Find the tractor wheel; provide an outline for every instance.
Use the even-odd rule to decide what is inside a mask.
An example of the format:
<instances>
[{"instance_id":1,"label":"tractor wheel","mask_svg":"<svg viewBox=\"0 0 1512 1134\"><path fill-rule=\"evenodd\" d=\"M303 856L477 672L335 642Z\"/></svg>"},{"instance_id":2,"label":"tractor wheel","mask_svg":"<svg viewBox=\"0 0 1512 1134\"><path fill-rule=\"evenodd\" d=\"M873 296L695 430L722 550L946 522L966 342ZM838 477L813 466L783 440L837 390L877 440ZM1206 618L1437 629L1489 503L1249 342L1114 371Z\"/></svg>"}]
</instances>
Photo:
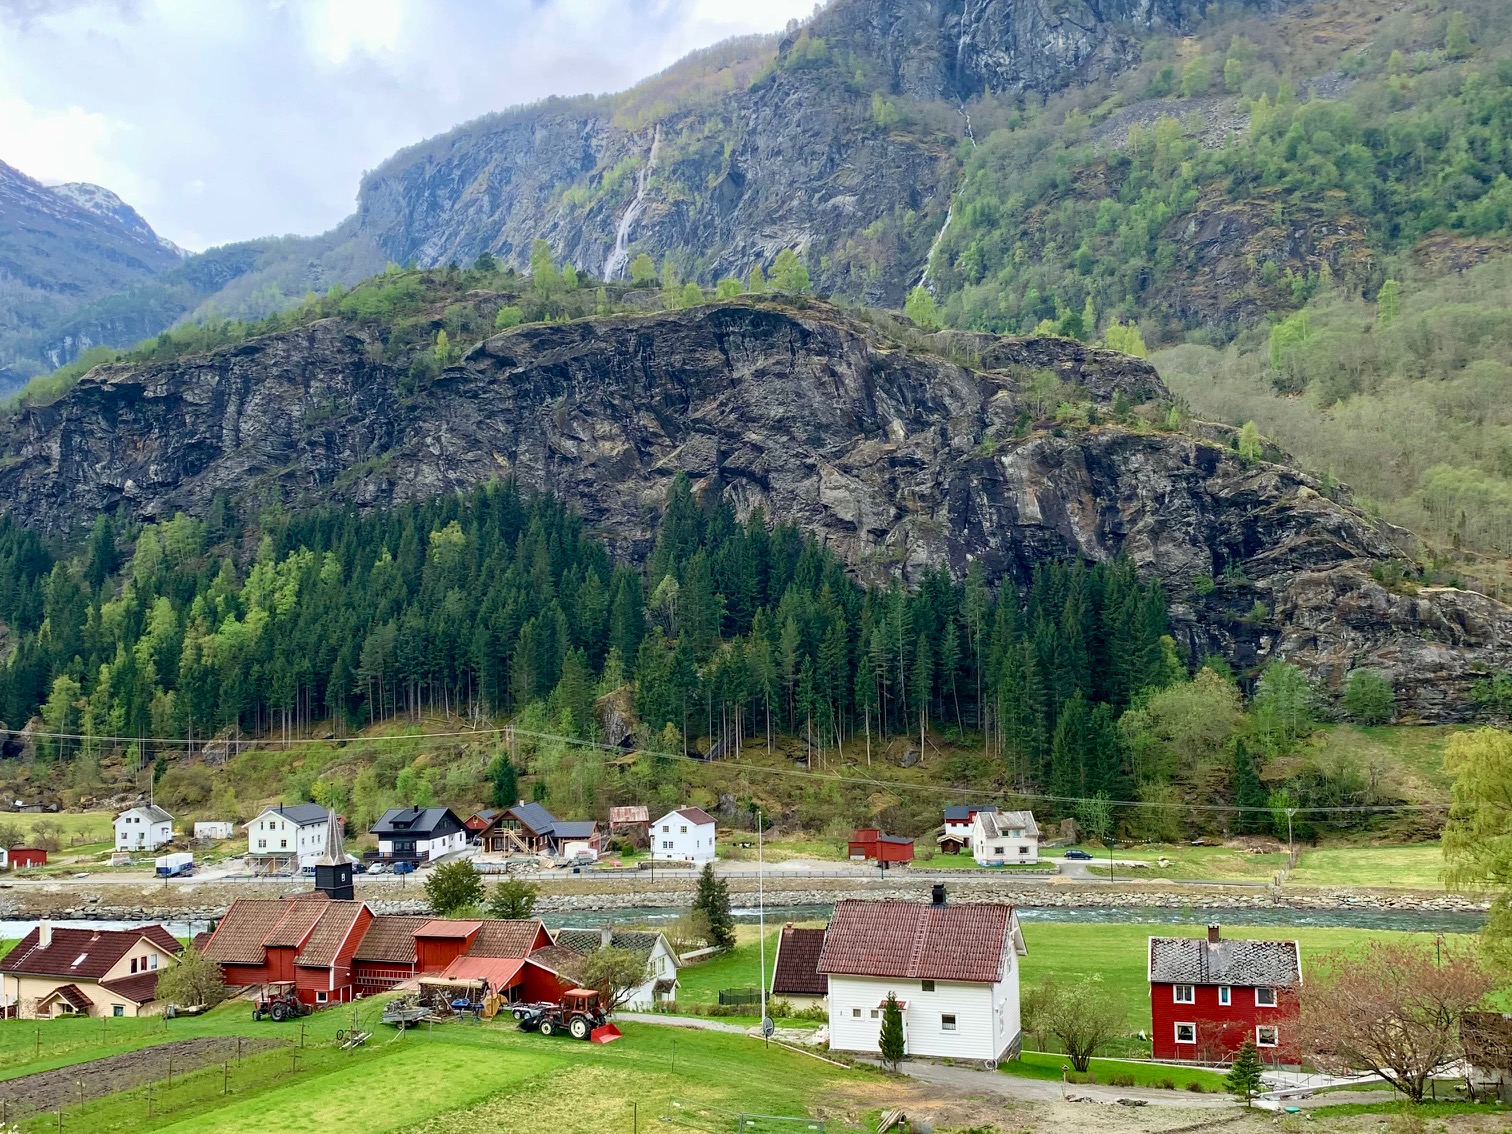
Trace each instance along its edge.
<instances>
[{"instance_id":1,"label":"tractor wheel","mask_svg":"<svg viewBox=\"0 0 1512 1134\"><path fill-rule=\"evenodd\" d=\"M259 1008L254 1008L252 1012L252 1018L254 1022L260 1022L263 1014Z\"/></svg>"},{"instance_id":2,"label":"tractor wheel","mask_svg":"<svg viewBox=\"0 0 1512 1134\"><path fill-rule=\"evenodd\" d=\"M287 1019L289 1012L288 1007L282 1003L277 1003L272 1006L270 1013L271 1019L276 1023L282 1023Z\"/></svg>"},{"instance_id":3,"label":"tractor wheel","mask_svg":"<svg viewBox=\"0 0 1512 1134\"><path fill-rule=\"evenodd\" d=\"M555 1034L558 1026L551 1020L547 1019L543 1019L539 1026L539 1031L541 1035L549 1037Z\"/></svg>"},{"instance_id":4,"label":"tractor wheel","mask_svg":"<svg viewBox=\"0 0 1512 1134\"><path fill-rule=\"evenodd\" d=\"M590 1038L591 1030L588 1020L581 1016L575 1016L569 1021L568 1030L572 1037L579 1040L586 1040Z\"/></svg>"}]
</instances>

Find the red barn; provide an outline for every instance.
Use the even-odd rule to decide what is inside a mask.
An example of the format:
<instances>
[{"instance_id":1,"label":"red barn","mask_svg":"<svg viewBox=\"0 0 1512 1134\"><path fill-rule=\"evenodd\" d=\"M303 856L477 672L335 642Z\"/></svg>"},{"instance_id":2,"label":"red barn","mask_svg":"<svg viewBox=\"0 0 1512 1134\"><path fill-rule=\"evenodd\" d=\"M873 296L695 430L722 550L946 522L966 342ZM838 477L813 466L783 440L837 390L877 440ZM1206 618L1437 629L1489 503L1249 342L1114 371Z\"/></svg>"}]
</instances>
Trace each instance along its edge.
<instances>
[{"instance_id":1,"label":"red barn","mask_svg":"<svg viewBox=\"0 0 1512 1134\"><path fill-rule=\"evenodd\" d=\"M914 840L888 835L873 827L854 830L848 845L848 857L854 861L872 860L890 864L905 864L912 861L914 856Z\"/></svg>"},{"instance_id":2,"label":"red barn","mask_svg":"<svg viewBox=\"0 0 1512 1134\"><path fill-rule=\"evenodd\" d=\"M300 1000L317 1005L349 1001L354 995L354 956L374 917L364 902L329 899L318 891L285 900L236 899L205 943L202 954L220 963L226 985L241 987L272 982L294 982Z\"/></svg>"},{"instance_id":3,"label":"red barn","mask_svg":"<svg viewBox=\"0 0 1512 1134\"><path fill-rule=\"evenodd\" d=\"M47 850L39 848L14 847L7 850L6 857L10 869L19 869L43 866L47 864Z\"/></svg>"},{"instance_id":4,"label":"red barn","mask_svg":"<svg viewBox=\"0 0 1512 1134\"><path fill-rule=\"evenodd\" d=\"M1299 944L1295 941L1224 940L1215 923L1204 938L1150 937L1147 968L1151 992L1153 1057L1163 1061L1230 1062L1247 1037L1254 1040L1264 1063L1277 1066L1296 1066L1301 1060L1298 995L1302 981Z\"/></svg>"},{"instance_id":5,"label":"red barn","mask_svg":"<svg viewBox=\"0 0 1512 1134\"><path fill-rule=\"evenodd\" d=\"M354 981L360 992L366 995L388 990L412 978L419 973L415 932L432 919L424 916L378 915L373 920L354 954Z\"/></svg>"}]
</instances>

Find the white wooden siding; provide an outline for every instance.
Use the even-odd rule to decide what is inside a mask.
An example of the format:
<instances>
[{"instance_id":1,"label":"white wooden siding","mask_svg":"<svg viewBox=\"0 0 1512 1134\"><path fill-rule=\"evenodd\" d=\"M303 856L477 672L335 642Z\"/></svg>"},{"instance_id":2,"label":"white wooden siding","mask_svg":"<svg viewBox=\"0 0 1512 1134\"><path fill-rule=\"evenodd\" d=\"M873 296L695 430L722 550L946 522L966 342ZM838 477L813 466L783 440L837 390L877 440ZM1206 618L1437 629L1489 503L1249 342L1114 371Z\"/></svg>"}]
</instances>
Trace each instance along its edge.
<instances>
[{"instance_id":1,"label":"white wooden siding","mask_svg":"<svg viewBox=\"0 0 1512 1134\"><path fill-rule=\"evenodd\" d=\"M650 833L653 860L689 861L698 864L714 861L716 857L716 827L715 823L695 824L676 812L663 817L651 826Z\"/></svg>"},{"instance_id":2,"label":"white wooden siding","mask_svg":"<svg viewBox=\"0 0 1512 1134\"><path fill-rule=\"evenodd\" d=\"M996 1005L1011 994L1003 985L937 981L932 992L924 992L922 980L829 976L830 1045L833 1050L876 1053L880 1051L881 1004L891 991L905 1006L903 1014L906 1049L910 1055L986 1060L998 1058L1017 1034L1017 979L1014 973L1011 992L1013 1003L1011 1028L1006 1011L1000 1018ZM944 1015L955 1015L955 1031L945 1031L941 1022ZM871 1011L878 1010L878 1018L872 1019ZM859 1008L859 1018L852 1013Z\"/></svg>"}]
</instances>

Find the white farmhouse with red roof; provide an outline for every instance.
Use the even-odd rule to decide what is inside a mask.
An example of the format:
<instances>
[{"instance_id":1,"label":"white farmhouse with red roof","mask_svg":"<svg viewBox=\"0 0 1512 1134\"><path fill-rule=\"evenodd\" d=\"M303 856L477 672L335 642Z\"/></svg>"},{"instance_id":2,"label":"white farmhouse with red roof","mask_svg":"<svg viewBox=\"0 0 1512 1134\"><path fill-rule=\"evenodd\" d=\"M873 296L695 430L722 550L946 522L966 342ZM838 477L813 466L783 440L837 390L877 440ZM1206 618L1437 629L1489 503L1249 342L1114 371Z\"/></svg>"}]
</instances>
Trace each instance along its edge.
<instances>
[{"instance_id":1,"label":"white farmhouse with red roof","mask_svg":"<svg viewBox=\"0 0 1512 1134\"><path fill-rule=\"evenodd\" d=\"M713 861L716 857L716 824L714 818L701 809L689 806L668 813L651 825L650 837L653 860L686 861L697 865Z\"/></svg>"},{"instance_id":2,"label":"white farmhouse with red roof","mask_svg":"<svg viewBox=\"0 0 1512 1134\"><path fill-rule=\"evenodd\" d=\"M831 1050L878 1054L883 1005L891 992L902 1006L906 1053L915 1056L996 1061L1016 1054L1021 1042L1018 962L1026 950L1014 908L1003 904L947 905L943 885L936 885L932 903L846 900L836 905L816 970L827 977Z\"/></svg>"}]
</instances>

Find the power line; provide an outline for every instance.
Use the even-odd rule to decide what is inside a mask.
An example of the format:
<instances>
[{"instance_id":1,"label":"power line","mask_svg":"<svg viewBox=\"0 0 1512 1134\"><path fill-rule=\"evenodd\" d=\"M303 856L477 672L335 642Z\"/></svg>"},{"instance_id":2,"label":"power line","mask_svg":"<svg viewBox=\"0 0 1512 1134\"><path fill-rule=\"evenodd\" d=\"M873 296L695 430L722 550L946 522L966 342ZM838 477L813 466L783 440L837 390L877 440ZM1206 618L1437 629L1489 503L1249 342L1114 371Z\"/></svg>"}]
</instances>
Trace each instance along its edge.
<instances>
[{"instance_id":1,"label":"power line","mask_svg":"<svg viewBox=\"0 0 1512 1134\"><path fill-rule=\"evenodd\" d=\"M365 737L329 738L293 738L287 741L271 737L217 742L245 749L273 749L304 745L362 745L439 740L472 740L510 735L521 738L568 745L622 755L627 752L621 747L593 740L501 726L485 728ZM775 768L736 762L732 766L746 773L781 776L889 790L912 791L974 799L1033 801L1074 805L1087 802L1087 798L1007 789L964 788L799 769ZM1235 814L1273 814L1276 807L1133 800L1106 800L1111 807ZM1372 805L1342 805L1287 808L1294 814L1314 815L1379 814L1443 811L1448 804L1400 803ZM192 743L182 738L98 736L43 732L20 733L12 731L9 736L98 743L192 747ZM632 751L658 760L681 761L706 767L717 766L694 755L640 748Z\"/></svg>"}]
</instances>

